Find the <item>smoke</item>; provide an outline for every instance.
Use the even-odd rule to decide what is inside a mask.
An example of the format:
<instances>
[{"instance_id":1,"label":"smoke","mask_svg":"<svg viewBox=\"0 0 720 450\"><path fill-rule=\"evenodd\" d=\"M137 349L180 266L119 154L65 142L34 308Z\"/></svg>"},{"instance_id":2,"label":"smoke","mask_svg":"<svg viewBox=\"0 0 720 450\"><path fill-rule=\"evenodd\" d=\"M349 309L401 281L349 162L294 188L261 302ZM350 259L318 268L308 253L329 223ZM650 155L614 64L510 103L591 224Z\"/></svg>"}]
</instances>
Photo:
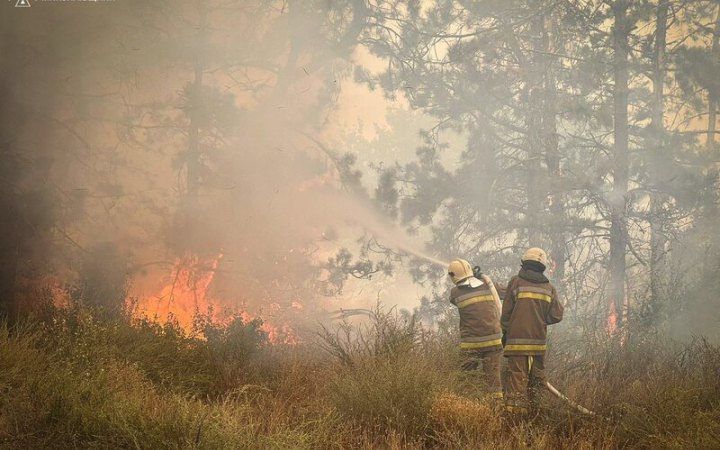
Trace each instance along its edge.
<instances>
[{"instance_id":1,"label":"smoke","mask_svg":"<svg viewBox=\"0 0 720 450\"><path fill-rule=\"evenodd\" d=\"M347 63L331 48L320 48L316 36L303 41L287 27L304 26L315 18L308 16L293 25L277 11L258 16L257 34L245 36L240 48L260 57L261 53L251 47L255 44L269 50L265 59L243 73L267 84L257 88L254 82L241 86L256 92L231 88L239 73L221 70L203 74L200 100L196 90L187 86L197 80L191 71L173 70L162 85L150 80L158 73L153 65L139 67L139 83L132 88L133 103L144 102L142 107L129 109L120 144L127 164L115 181L121 192L132 194L119 200L112 208L116 227L114 234L118 245L130 250L142 272L133 272L130 296L157 302L166 285L178 257L193 255L201 257L205 265L219 254L223 255L207 295L226 306L295 321L309 320L329 296L335 310L338 292L328 292L329 276L321 265L343 248L357 249L357 239L367 230L386 246L443 265L443 261L426 253L420 240L408 236L380 214L345 171L358 170L349 163L340 168L343 147L327 149L315 136L339 135L334 99L342 89ZM86 238L99 229L86 221L78 233ZM196 133L199 155L191 154L191 134ZM105 204L94 204L93 214L103 219ZM188 179L194 178L200 188L191 196ZM260 68L264 65L276 65L275 72ZM365 306L374 303L376 296L368 296Z\"/></svg>"},{"instance_id":2,"label":"smoke","mask_svg":"<svg viewBox=\"0 0 720 450\"><path fill-rule=\"evenodd\" d=\"M340 206L339 212L349 224L358 224L368 231L383 244L397 251L402 251L428 262L438 267L446 268L449 263L434 256L427 251L424 244L419 237L410 235L390 220L387 216L383 215L365 199L348 197L336 192L336 205Z\"/></svg>"},{"instance_id":3,"label":"smoke","mask_svg":"<svg viewBox=\"0 0 720 450\"><path fill-rule=\"evenodd\" d=\"M379 294L371 289L339 292L339 279L324 266L344 248L357 260L368 239L394 254L397 270L386 281L399 286L407 254L441 270L454 255L429 252L424 243L455 234L424 229L411 235L377 208L364 181L377 175L346 155L351 151L368 151L357 160L392 163L413 154L418 130L432 126L428 116L413 119L404 100L390 100L351 81L353 70L369 60L367 49L356 46L360 25L353 8L364 2L230 2L184 0L176 2L38 2L25 9L4 5L1 136L3 189L0 200L7 214L1 225L0 295L8 299L27 285L38 287L50 279L56 288L91 278L90 262L107 254L126 263L131 297L157 301L181 260L194 261L200 272L212 266L215 273L205 295L223 305L299 320L312 320L322 308L335 310L351 295L355 306L372 306ZM686 180L695 173L660 155L654 163L666 189L687 184L689 188L664 203L663 220L678 227L667 233L668 262L661 275L663 300L641 306L636 296L649 297L645 280L651 255L643 217L653 214L649 201L635 201L637 224L630 227L631 256L641 261L628 269L635 320L655 321L672 330L711 329L717 318L698 286L715 280L718 264L713 252L713 217L700 224L701 209L677 219L696 202L697 193ZM471 137L459 119L446 132L457 134L437 156L442 176L456 176L470 194L455 204L464 209L501 208L478 215L461 241L446 245L452 251L475 247L479 236L498 236L481 249L492 248L498 267L518 259L509 255L523 235L512 222L522 209L515 185L487 188L483 172L504 170L490 139ZM572 294L578 304L604 289L606 239L592 231L604 225L585 198L603 194L605 174L586 182L589 194L562 177L555 180L578 224L568 221L568 234L581 230L565 244L567 267L564 277L575 277ZM590 155L569 136L562 135L561 147L563 170L583 174L589 163L602 156ZM386 61L376 57L363 68L378 76L387 68ZM672 234L693 226L705 231L671 243ZM391 300L408 304L418 299L418 290L408 289ZM674 298L683 300L683 314L671 314ZM448 214L443 225L463 220L460 214ZM467 164L474 150L479 152L481 165ZM462 151L470 155L462 165L452 161ZM423 79L403 87L418 92ZM494 218L500 229L480 229ZM710 189L702 195L714 203L717 193ZM482 124L476 135L494 135ZM496 178L514 182L507 170ZM477 140L464 148L458 141Z\"/></svg>"},{"instance_id":4,"label":"smoke","mask_svg":"<svg viewBox=\"0 0 720 450\"><path fill-rule=\"evenodd\" d=\"M40 4L25 11L10 10L4 17L4 74L3 150L14 158L4 158L8 211L23 210L19 223L5 222L3 257L3 289L14 291L19 261L49 261L45 266L34 264L26 270L37 284L45 281L32 272L53 272L52 282L60 286L87 278L84 268L106 250L128 260L129 296L157 301L166 281L175 272L178 259L193 254L202 262L223 254L208 295L226 304L267 312L277 305L296 314L291 305L311 303L323 295L321 263L345 246L354 246L359 224L387 234L382 238L407 251L421 247L386 230L390 224L366 217L373 209L346 192L331 158L306 136L340 135L334 102L342 88L351 55L333 39L349 23L339 22L332 33L328 28L334 15L297 6L288 12L267 2L247 2L229 11L207 2L185 1L172 6L110 1L103 5ZM17 243L28 244L18 256Z\"/></svg>"}]
</instances>

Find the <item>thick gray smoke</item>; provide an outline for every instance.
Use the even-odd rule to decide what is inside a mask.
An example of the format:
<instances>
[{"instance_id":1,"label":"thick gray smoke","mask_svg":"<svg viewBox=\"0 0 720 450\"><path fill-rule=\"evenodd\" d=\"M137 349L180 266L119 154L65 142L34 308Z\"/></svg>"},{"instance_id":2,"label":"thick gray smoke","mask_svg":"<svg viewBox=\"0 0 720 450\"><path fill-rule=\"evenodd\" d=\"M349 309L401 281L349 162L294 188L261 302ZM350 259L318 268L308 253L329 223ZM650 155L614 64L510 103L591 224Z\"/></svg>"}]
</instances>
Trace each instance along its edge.
<instances>
[{"instance_id":1,"label":"thick gray smoke","mask_svg":"<svg viewBox=\"0 0 720 450\"><path fill-rule=\"evenodd\" d=\"M37 250L56 263L49 281L54 287L84 279L83 268L110 258L119 263L110 270L122 271L126 263L130 295L150 305L177 300L161 294L183 264L194 264L201 278L214 259L219 261L207 294L221 306L244 308L255 314L266 313L277 306L299 315L290 305L303 305L308 314L314 310L312 303L327 295L327 276L320 267L344 246L356 251L358 237L368 232L389 248L434 260L424 252L422 240L413 241L389 220L379 217L359 183L346 177L358 169L344 157L343 138L362 139L348 124L384 119L359 116L352 103L358 99L341 94L345 85L354 86L347 76L353 49L344 42L352 24L326 10L319 12L302 5L267 2L246 2L226 8L212 2L187 1L155 4L116 2L104 5L39 5L28 11L9 10L5 18L6 89L19 105L5 114L6 141L28 154L20 159L25 194L34 196L52 211L46 242ZM362 114L383 113L386 107L381 96L373 95L374 103ZM375 300L375 294L368 294L366 306ZM21 196L7 201L23 202Z\"/></svg>"}]
</instances>

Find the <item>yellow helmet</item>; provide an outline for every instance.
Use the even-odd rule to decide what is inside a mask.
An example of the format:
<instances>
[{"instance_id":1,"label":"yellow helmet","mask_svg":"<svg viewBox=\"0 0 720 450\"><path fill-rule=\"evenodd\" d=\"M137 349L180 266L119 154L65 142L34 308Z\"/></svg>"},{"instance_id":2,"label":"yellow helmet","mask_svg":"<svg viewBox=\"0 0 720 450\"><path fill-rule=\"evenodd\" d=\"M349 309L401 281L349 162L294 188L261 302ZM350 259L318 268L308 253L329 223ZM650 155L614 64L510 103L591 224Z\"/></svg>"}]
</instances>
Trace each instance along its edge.
<instances>
[{"instance_id":1,"label":"yellow helmet","mask_svg":"<svg viewBox=\"0 0 720 450\"><path fill-rule=\"evenodd\" d=\"M521 261L534 261L538 262L547 267L548 261L546 253L543 249L536 247L532 247L534 248L529 248L521 258Z\"/></svg>"},{"instance_id":2,"label":"yellow helmet","mask_svg":"<svg viewBox=\"0 0 720 450\"><path fill-rule=\"evenodd\" d=\"M459 258L452 261L449 265L448 270L448 274L452 279L452 281L456 284L472 276L473 276L473 271L468 261Z\"/></svg>"}]
</instances>

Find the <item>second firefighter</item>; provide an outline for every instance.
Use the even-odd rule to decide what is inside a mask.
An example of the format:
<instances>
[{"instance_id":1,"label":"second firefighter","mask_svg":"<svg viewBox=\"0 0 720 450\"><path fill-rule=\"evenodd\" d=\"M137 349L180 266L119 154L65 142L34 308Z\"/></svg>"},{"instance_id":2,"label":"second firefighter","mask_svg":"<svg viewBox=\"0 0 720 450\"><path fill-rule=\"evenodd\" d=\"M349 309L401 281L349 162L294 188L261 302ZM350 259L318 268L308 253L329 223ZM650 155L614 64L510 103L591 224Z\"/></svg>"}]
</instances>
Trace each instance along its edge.
<instances>
[{"instance_id":1,"label":"second firefighter","mask_svg":"<svg viewBox=\"0 0 720 450\"><path fill-rule=\"evenodd\" d=\"M544 274L548 261L545 251L535 247L527 250L521 259L522 265L518 275L512 278L509 282L502 307L501 323L505 336L504 354L507 359L509 375L506 384L505 401L508 412L524 415L528 413L528 406L534 406L539 390L545 383L545 356L547 344L547 326L560 322L563 316L563 307L555 288Z\"/></svg>"}]
</instances>

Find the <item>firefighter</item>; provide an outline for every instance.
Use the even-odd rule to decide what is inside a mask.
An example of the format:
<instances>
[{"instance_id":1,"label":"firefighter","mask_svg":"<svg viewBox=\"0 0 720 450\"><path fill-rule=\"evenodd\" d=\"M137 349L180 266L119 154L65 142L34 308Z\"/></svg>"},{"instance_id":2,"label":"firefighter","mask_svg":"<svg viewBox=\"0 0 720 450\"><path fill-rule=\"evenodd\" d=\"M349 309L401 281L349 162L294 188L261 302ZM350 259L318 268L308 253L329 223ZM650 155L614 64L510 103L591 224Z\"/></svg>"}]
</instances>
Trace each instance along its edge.
<instances>
[{"instance_id":1,"label":"firefighter","mask_svg":"<svg viewBox=\"0 0 720 450\"><path fill-rule=\"evenodd\" d=\"M518 274L511 279L507 286L502 309L501 322L504 347L504 355L507 359L507 377L505 381L505 400L506 410L513 415L523 417L528 414L528 407L535 407L539 388L543 387L546 381L545 372L545 361L547 325L555 324L562 320L564 309L555 288L543 273L548 265L547 255L542 248L529 248L521 258L521 268Z\"/></svg>"},{"instance_id":2,"label":"firefighter","mask_svg":"<svg viewBox=\"0 0 720 450\"><path fill-rule=\"evenodd\" d=\"M463 370L473 371L482 366L483 378L491 398L501 401L502 397L502 388L500 374L500 365L502 349L499 315L499 300L494 297L491 288L491 280L485 275L481 275L477 272L485 281L477 279L468 261L461 259L455 259L449 265L448 274L455 285L452 289L450 295L450 302L458 308L460 319L460 347L463 354Z\"/></svg>"}]
</instances>

